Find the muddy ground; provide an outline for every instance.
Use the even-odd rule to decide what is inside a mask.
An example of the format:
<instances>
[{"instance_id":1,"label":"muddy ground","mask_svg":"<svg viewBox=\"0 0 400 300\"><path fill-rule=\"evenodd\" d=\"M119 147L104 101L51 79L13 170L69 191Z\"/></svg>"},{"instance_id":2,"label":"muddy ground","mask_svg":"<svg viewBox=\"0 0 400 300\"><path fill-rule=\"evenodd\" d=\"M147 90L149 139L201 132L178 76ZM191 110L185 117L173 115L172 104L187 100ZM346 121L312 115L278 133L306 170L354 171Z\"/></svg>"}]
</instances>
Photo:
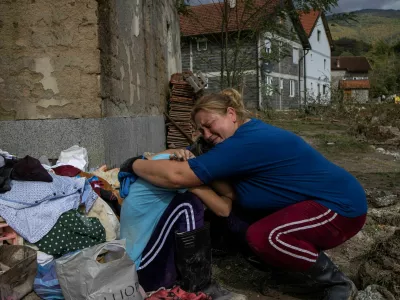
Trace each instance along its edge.
<instances>
[{"instance_id":1,"label":"muddy ground","mask_svg":"<svg viewBox=\"0 0 400 300\"><path fill-rule=\"evenodd\" d=\"M373 191L377 190L389 194L400 195L400 160L396 160L394 156L380 153L375 149L383 145L375 146L363 139L350 133L348 122L335 120L331 121L311 120L297 117L287 113L281 113L281 115L276 115L271 119L266 119L265 121L276 126L290 130L301 136L329 159L350 172L357 177L366 190ZM239 254L235 256L214 259L214 276L222 285L240 293L246 294L250 300L257 299L280 299L285 300L300 299L288 295L284 295L273 289L268 289L266 295L260 294L260 285L268 274L255 268L245 260L243 256ZM332 250L333 257L337 257L336 262L344 268L348 267L350 272L351 268L358 268L362 261L358 262L356 266L348 264L347 259L358 254L351 252L364 251L350 243L336 249ZM369 236L378 236L383 235L388 229L383 225L377 226L367 226L363 228ZM354 278L359 288L363 288L358 281Z\"/></svg>"}]
</instances>

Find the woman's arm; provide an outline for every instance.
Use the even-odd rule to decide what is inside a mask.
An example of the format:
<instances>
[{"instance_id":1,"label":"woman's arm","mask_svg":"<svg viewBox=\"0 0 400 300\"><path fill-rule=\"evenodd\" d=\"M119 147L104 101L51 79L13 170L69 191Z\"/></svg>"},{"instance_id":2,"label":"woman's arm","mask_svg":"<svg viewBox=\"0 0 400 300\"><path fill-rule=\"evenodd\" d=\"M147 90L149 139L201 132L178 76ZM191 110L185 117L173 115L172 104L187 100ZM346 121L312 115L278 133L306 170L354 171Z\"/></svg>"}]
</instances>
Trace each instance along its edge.
<instances>
[{"instance_id":1,"label":"woman's arm","mask_svg":"<svg viewBox=\"0 0 400 300\"><path fill-rule=\"evenodd\" d=\"M179 162L181 161L165 160L144 160L138 159L132 164L132 168L136 175L157 186L168 188L182 188L195 187L203 184L191 169L187 161Z\"/></svg>"},{"instance_id":2,"label":"woman's arm","mask_svg":"<svg viewBox=\"0 0 400 300\"><path fill-rule=\"evenodd\" d=\"M170 154L170 159L182 161L190 159L195 157L193 154L193 153L186 149L167 149L163 151L146 157L147 159L151 159L155 156L161 154Z\"/></svg>"},{"instance_id":3,"label":"woman's arm","mask_svg":"<svg viewBox=\"0 0 400 300\"><path fill-rule=\"evenodd\" d=\"M206 185L196 187L192 188L191 187L190 191L201 199L207 207L213 211L217 215L223 217L228 217L231 211L232 207L232 199L225 196L219 196L216 192Z\"/></svg>"},{"instance_id":4,"label":"woman's arm","mask_svg":"<svg viewBox=\"0 0 400 300\"><path fill-rule=\"evenodd\" d=\"M211 183L212 190L213 189L219 195L224 196L229 198L233 201L236 200L236 194L233 188L228 182L222 181L215 181Z\"/></svg>"}]
</instances>

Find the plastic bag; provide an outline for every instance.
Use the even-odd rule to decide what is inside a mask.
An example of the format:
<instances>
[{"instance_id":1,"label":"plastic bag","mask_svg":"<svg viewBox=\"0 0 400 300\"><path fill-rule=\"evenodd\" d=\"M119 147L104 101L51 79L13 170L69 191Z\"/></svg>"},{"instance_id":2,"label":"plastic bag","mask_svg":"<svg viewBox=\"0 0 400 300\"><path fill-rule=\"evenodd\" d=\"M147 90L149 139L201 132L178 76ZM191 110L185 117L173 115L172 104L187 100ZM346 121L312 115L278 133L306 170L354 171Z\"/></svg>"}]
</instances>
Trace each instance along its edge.
<instances>
[{"instance_id":1,"label":"plastic bag","mask_svg":"<svg viewBox=\"0 0 400 300\"><path fill-rule=\"evenodd\" d=\"M130 259L125 250L125 240L116 240L91 247L61 258L56 260L56 270L58 279L63 293L66 300L94 299L111 300L143 300L136 270L134 262ZM100 255L105 252L104 256Z\"/></svg>"},{"instance_id":2,"label":"plastic bag","mask_svg":"<svg viewBox=\"0 0 400 300\"><path fill-rule=\"evenodd\" d=\"M61 152L57 162L56 165L70 165L75 167L83 171L85 171L88 166L88 157L87 150L84 148L77 145L73 146Z\"/></svg>"},{"instance_id":3,"label":"plastic bag","mask_svg":"<svg viewBox=\"0 0 400 300\"><path fill-rule=\"evenodd\" d=\"M50 300L60 299L64 299L60 285L57 277L55 267L57 261L53 260L52 261L44 265L39 264L36 276L34 282L33 288L35 292L41 299Z\"/></svg>"}]
</instances>

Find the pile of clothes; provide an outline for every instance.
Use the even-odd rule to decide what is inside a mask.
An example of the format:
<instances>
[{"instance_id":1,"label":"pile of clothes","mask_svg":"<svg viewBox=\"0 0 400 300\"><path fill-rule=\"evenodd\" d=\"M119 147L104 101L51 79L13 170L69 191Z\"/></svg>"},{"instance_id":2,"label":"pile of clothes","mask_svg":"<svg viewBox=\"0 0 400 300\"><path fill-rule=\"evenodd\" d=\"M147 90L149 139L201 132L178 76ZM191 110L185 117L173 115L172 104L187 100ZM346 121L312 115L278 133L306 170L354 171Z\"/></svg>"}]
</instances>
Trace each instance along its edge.
<instances>
[{"instance_id":1,"label":"pile of clothes","mask_svg":"<svg viewBox=\"0 0 400 300\"><path fill-rule=\"evenodd\" d=\"M36 261L34 265L30 262L26 269L34 269L35 276L30 288L25 285L22 292L12 299L21 299L29 292L33 290L41 299L65 299L57 277L56 263L70 255L102 243L119 239L119 217L122 201L120 194L124 189L118 177L120 169L108 170L106 166L87 171L88 162L86 149L76 146L63 151L55 165L51 165L48 159L44 157L37 159L30 156L19 158L4 151L0 150L0 239L1 237L1 222L5 222L10 227L21 237L22 245L17 246L36 251ZM162 290L146 295L147 299L200 299L212 299L204 293L197 294L187 293L178 287L171 290ZM0 260L0 298L7 298L2 287L2 277L7 270ZM0 259L2 252L10 252L10 246L2 246L0 241Z\"/></svg>"},{"instance_id":2,"label":"pile of clothes","mask_svg":"<svg viewBox=\"0 0 400 300\"><path fill-rule=\"evenodd\" d=\"M117 178L118 170L107 170L106 165L91 172L84 172L88 162L78 155L69 155L70 159L61 153L56 165L51 166L49 161L43 157L39 160L28 155L22 158L14 156L5 151L0 150L0 224L0 228L11 227L22 239L23 245L37 251L38 268L35 280L38 293L43 299L62 299L62 294L57 298L57 293L61 292L60 288L56 283L54 288L50 293L46 292L41 295L42 291L49 288L48 284L56 279L55 270L55 260L69 253L119 238L119 214L122 201L118 191L119 183ZM78 146L65 150L66 153L82 153L87 150ZM8 240L4 239L0 244L7 244ZM107 181L100 176L108 177L111 182ZM0 231L0 238L6 233ZM7 251L4 246L0 251Z\"/></svg>"}]
</instances>

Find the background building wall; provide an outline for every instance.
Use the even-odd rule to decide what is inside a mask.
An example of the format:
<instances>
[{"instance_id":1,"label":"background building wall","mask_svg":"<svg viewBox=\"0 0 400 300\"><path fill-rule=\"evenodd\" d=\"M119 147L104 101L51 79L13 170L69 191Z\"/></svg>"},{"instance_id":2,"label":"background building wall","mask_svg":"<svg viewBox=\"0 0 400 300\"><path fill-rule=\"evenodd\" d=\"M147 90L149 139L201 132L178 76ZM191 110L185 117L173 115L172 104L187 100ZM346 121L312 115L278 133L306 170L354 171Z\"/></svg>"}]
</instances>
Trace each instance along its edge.
<instances>
[{"instance_id":1,"label":"background building wall","mask_svg":"<svg viewBox=\"0 0 400 300\"><path fill-rule=\"evenodd\" d=\"M311 101L316 98L319 94L323 95L323 86L331 87L331 50L327 35L321 17L319 17L315 26L309 39L312 47L306 56L306 65L307 87L308 95L312 98L307 101ZM330 99L329 92L324 97L324 99ZM320 39L318 42L318 31L320 31ZM330 88L326 88L327 93ZM318 92L318 84L320 88Z\"/></svg>"}]
</instances>

